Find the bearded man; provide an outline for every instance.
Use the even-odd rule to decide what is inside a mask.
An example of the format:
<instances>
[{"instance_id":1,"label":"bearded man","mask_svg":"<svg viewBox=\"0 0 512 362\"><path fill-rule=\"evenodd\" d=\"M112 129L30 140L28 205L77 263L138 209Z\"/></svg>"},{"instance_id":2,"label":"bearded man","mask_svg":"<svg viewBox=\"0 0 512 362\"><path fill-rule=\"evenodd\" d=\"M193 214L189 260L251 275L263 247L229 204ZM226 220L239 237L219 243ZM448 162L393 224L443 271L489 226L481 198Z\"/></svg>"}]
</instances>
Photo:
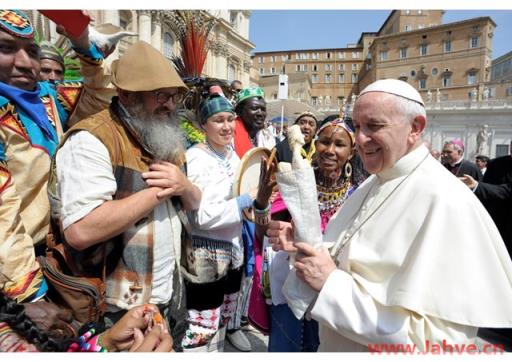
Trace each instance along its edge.
<instances>
[{"instance_id":1,"label":"bearded man","mask_svg":"<svg viewBox=\"0 0 512 362\"><path fill-rule=\"evenodd\" d=\"M180 168L184 159L184 138L176 124L175 109L186 87L168 61L155 48L141 40L130 47L120 59L112 64L112 82L117 88L118 96L113 98L110 108L80 122L70 129L56 157L56 172L50 195L55 222L82 272L90 274L102 270L93 261L90 265L85 260L96 260L89 256L107 252L106 300L108 305L105 321L107 327L111 326L130 308L147 303L156 304L169 323L175 343L175 349L180 349L181 335L185 329L185 317L185 308L182 291L182 278L180 272L181 238L182 227L178 213L182 207L190 211L198 207L201 195L199 189L190 182Z\"/></svg>"}]
</instances>

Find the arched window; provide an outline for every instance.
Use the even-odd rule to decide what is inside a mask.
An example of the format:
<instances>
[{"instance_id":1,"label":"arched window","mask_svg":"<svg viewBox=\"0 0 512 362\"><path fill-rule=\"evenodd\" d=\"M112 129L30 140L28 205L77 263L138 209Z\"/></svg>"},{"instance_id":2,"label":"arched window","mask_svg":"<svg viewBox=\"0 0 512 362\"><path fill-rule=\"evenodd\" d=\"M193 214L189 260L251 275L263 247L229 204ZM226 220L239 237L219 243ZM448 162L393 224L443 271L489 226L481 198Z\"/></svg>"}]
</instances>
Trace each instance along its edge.
<instances>
[{"instance_id":1,"label":"arched window","mask_svg":"<svg viewBox=\"0 0 512 362\"><path fill-rule=\"evenodd\" d=\"M236 69L234 65L232 64L231 63L228 67L228 77L227 77L230 82L236 79Z\"/></svg>"},{"instance_id":2,"label":"arched window","mask_svg":"<svg viewBox=\"0 0 512 362\"><path fill-rule=\"evenodd\" d=\"M163 52L165 57L170 58L173 56L173 53L174 39L170 33L166 32L164 34L164 47Z\"/></svg>"}]
</instances>

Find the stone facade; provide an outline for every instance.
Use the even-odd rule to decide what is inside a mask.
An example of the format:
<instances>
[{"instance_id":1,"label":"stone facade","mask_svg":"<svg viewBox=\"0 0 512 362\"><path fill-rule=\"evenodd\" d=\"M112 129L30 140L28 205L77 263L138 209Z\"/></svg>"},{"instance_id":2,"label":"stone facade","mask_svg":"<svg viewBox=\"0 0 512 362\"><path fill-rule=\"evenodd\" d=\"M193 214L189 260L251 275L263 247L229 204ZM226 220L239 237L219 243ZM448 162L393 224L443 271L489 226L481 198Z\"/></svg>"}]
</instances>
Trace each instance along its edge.
<instances>
[{"instance_id":1,"label":"stone facade","mask_svg":"<svg viewBox=\"0 0 512 362\"><path fill-rule=\"evenodd\" d=\"M496 25L489 17L483 17L447 24L430 26L429 20L438 25L441 19L439 11L423 10L424 20L416 20L416 29L410 15L404 15L405 20L401 19L405 11L394 11L388 20L394 22L392 28L397 28L399 23L401 32L381 34L382 30L373 40L370 45L363 69L359 75L359 89L363 89L367 85L378 79L389 78L403 79L419 90L426 101L428 91L437 93L438 88L441 95L441 100L469 100L475 87L478 100L484 99L485 83L490 82L490 73L493 31ZM406 25L409 30L402 31ZM417 12L422 10L411 10L411 12ZM437 16L429 15L431 11ZM385 24L384 30L390 26Z\"/></svg>"},{"instance_id":2,"label":"stone facade","mask_svg":"<svg viewBox=\"0 0 512 362\"><path fill-rule=\"evenodd\" d=\"M512 100L498 100L478 101L474 102L466 101L449 101L426 103L428 125L423 138L430 141L434 149L440 151L445 142L458 137L464 142L466 150L463 158L473 161L478 152L477 148L478 144L477 139L478 134L484 125L487 125L488 133L488 139L483 154L492 158L512 153Z\"/></svg>"},{"instance_id":3,"label":"stone facade","mask_svg":"<svg viewBox=\"0 0 512 362\"><path fill-rule=\"evenodd\" d=\"M491 70L491 80L487 86L489 90L489 97L497 99L507 99L512 101L512 51L500 57L494 60L493 59Z\"/></svg>"},{"instance_id":4,"label":"stone facade","mask_svg":"<svg viewBox=\"0 0 512 362\"><path fill-rule=\"evenodd\" d=\"M297 100L301 102L307 103L310 98L311 100L312 86L310 79L306 74L297 73L288 75L288 89L289 99ZM279 75L269 75L259 77L259 86L265 91L265 97L267 101L278 99L279 79Z\"/></svg>"},{"instance_id":5,"label":"stone facade","mask_svg":"<svg viewBox=\"0 0 512 362\"><path fill-rule=\"evenodd\" d=\"M250 84L250 72L251 64L250 53L255 46L249 41L249 31L250 11L244 10L206 10L208 16L216 18L217 23L210 34L209 39L212 45L203 70L205 76L214 77L230 81L238 79L244 84ZM143 40L149 43L170 59L174 54L179 54L180 45L169 24L173 16L174 11L170 10L88 10L92 20L92 24L112 23L126 30L138 33L138 37L129 37L121 40L115 52L108 59L109 63L121 56L128 46L137 40ZM55 25L35 10L28 11L42 39L57 41L58 35L55 30Z\"/></svg>"},{"instance_id":6,"label":"stone facade","mask_svg":"<svg viewBox=\"0 0 512 362\"><path fill-rule=\"evenodd\" d=\"M328 112L332 110L337 111L357 86L357 77L363 62L363 48L350 45L345 48L319 49L285 51L269 52L255 52L253 59L253 66L259 74L261 79L265 79L270 76L275 76L276 81L275 85L269 85L265 82L260 82L270 100L274 98L272 89L277 87L277 74L288 74L291 80L301 75L306 79L311 86L309 98L304 99L305 93L300 93L299 88L307 88L305 83L302 87L289 86L289 99L302 100L321 111Z\"/></svg>"},{"instance_id":7,"label":"stone facade","mask_svg":"<svg viewBox=\"0 0 512 362\"><path fill-rule=\"evenodd\" d=\"M311 84L311 99L305 102L313 105L325 115L339 112L340 104L347 102L352 107L358 93L366 86L376 80L386 78L401 79L416 87L425 100L429 124L425 133L425 139L429 140L435 149L441 150L444 142L460 137L466 145L465 159L474 160L477 150L477 136L483 125L488 125L487 155L493 157L512 152L512 51L492 62L492 39L496 25L491 18L485 16L447 24L443 24L443 10L412 10L392 10L378 32L363 32L356 45L350 45L345 48L257 52L253 58L253 66L261 77L260 83L268 93L267 98L272 99L272 95L277 86L277 75L281 73L307 75ZM294 85L290 85L290 99L296 99ZM338 68L343 63L343 82L338 81L342 70ZM330 83L325 78L327 74L331 74ZM357 57L352 58L352 53L357 53ZM342 58L337 56L343 52Z\"/></svg>"}]
</instances>

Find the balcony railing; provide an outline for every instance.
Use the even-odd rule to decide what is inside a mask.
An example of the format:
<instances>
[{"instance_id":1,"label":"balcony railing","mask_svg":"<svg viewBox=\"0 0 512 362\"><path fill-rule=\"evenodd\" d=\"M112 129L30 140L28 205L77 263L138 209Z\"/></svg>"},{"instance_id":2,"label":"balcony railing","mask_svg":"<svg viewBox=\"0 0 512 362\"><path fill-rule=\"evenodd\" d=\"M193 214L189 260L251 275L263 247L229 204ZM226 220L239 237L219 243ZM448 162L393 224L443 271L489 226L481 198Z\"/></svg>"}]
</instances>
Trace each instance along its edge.
<instances>
[{"instance_id":1,"label":"balcony railing","mask_svg":"<svg viewBox=\"0 0 512 362\"><path fill-rule=\"evenodd\" d=\"M512 109L512 99L488 99L490 100L472 101L440 101L438 102L434 101L425 103L426 110L476 110L483 109L481 110L494 109Z\"/></svg>"},{"instance_id":2,"label":"balcony railing","mask_svg":"<svg viewBox=\"0 0 512 362\"><path fill-rule=\"evenodd\" d=\"M474 101L464 101L460 100L448 101L433 101L425 103L425 109L428 110L447 110L445 111L454 110L491 110L512 109L512 99L488 99L490 100ZM341 106L336 104L324 105L326 104L313 104L312 102L308 103L319 112L339 111Z\"/></svg>"}]
</instances>

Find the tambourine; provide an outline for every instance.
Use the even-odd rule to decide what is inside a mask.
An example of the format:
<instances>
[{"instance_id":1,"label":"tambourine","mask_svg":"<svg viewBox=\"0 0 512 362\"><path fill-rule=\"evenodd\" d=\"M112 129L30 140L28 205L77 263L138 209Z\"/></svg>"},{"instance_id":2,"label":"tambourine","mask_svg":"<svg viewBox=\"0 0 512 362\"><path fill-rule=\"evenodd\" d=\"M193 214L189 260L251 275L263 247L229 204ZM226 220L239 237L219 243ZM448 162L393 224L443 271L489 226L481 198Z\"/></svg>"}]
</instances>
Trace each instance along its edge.
<instances>
[{"instance_id":1,"label":"tambourine","mask_svg":"<svg viewBox=\"0 0 512 362\"><path fill-rule=\"evenodd\" d=\"M261 168L261 158L264 157L267 159L271 156L271 151L264 147L257 147L248 151L242 158L239 167L237 171L233 188L233 197L237 197L246 193L259 186L259 180ZM254 213L251 208L243 210L244 217L248 220L254 222Z\"/></svg>"}]
</instances>

